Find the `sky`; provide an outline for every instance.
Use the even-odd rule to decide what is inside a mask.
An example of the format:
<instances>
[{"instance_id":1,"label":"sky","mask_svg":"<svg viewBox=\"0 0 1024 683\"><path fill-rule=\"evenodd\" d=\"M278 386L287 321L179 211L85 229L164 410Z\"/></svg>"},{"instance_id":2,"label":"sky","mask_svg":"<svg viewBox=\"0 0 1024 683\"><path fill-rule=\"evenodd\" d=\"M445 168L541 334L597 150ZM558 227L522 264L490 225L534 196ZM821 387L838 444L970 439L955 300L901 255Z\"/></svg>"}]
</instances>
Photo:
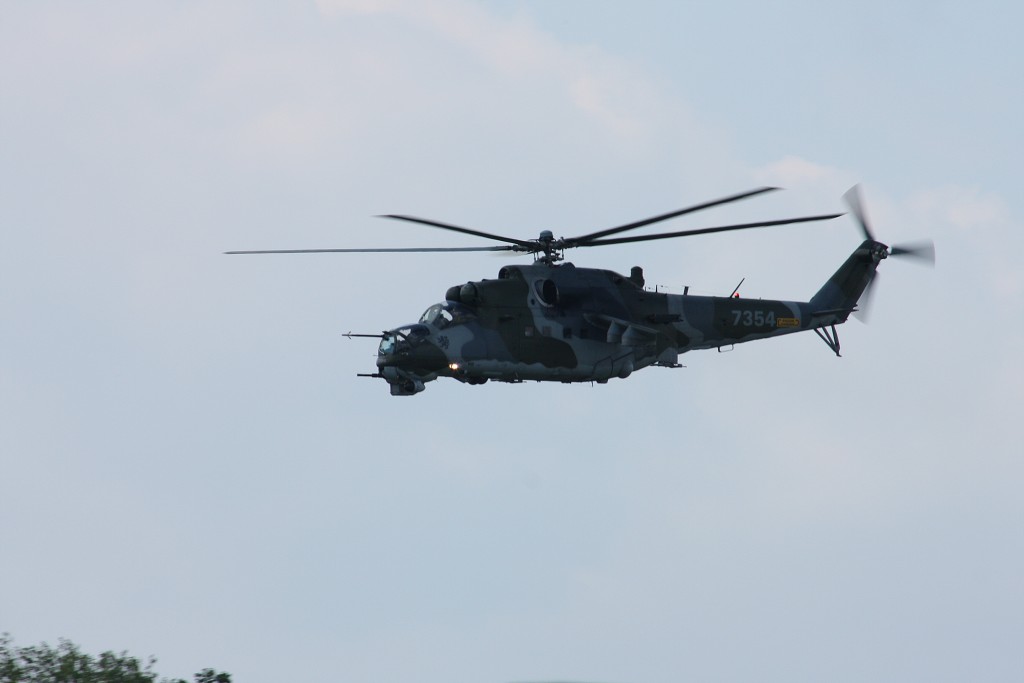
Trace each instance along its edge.
<instances>
[{"instance_id":1,"label":"sky","mask_svg":"<svg viewBox=\"0 0 1024 683\"><path fill-rule=\"evenodd\" d=\"M1017 185L1024 116L1020 8L1005 2L828 3L373 0L3 3L0 13L0 627L22 645L68 638L86 648L157 656L160 674L183 677L209 666L246 681L510 682L515 681L1019 681L1024 675L1024 545L1021 459L1024 208ZM843 324L841 360L811 333L682 356L683 369L652 368L604 385L432 383L415 398L391 398L384 382L354 376L374 369L374 340L344 338L413 322L452 285L494 276L504 260L485 253L225 257L224 250L350 247L480 246L473 238L373 217L399 212L529 239L545 228L570 237L768 184L787 190L665 224L674 229L844 210L841 194L860 182L876 235L889 243L933 238L938 267L883 262L870 324ZM744 277L743 296L807 300L862 239L850 217L835 221L571 253L577 265L646 272L648 285L725 295Z\"/></svg>"}]
</instances>

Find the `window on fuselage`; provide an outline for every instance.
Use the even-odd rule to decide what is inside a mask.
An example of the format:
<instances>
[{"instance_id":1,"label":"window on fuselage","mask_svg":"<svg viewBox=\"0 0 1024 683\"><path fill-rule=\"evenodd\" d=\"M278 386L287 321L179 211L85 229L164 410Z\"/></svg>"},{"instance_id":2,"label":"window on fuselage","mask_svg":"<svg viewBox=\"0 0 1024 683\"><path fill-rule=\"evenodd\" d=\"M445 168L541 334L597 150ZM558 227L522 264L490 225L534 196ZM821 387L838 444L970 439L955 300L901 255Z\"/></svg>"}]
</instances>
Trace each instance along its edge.
<instances>
[{"instance_id":1,"label":"window on fuselage","mask_svg":"<svg viewBox=\"0 0 1024 683\"><path fill-rule=\"evenodd\" d=\"M475 317L469 308L459 303L448 302L432 305L422 315L419 322L431 325L439 329L443 329L455 325L463 324Z\"/></svg>"}]
</instances>

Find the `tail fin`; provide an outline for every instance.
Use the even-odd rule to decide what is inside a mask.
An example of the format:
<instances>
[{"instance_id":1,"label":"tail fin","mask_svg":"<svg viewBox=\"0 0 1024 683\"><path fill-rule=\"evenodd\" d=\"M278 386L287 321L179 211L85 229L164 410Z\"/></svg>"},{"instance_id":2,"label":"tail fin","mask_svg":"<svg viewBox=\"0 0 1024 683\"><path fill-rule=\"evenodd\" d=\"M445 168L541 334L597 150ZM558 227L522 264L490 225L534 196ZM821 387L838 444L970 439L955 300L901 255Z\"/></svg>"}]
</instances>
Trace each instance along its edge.
<instances>
[{"instance_id":1,"label":"tail fin","mask_svg":"<svg viewBox=\"0 0 1024 683\"><path fill-rule=\"evenodd\" d=\"M810 300L810 309L814 315L836 315L844 323L850 313L854 311L861 297L870 284L880 261L888 256L888 248L882 243L869 239L863 242L840 267L834 274Z\"/></svg>"}]
</instances>

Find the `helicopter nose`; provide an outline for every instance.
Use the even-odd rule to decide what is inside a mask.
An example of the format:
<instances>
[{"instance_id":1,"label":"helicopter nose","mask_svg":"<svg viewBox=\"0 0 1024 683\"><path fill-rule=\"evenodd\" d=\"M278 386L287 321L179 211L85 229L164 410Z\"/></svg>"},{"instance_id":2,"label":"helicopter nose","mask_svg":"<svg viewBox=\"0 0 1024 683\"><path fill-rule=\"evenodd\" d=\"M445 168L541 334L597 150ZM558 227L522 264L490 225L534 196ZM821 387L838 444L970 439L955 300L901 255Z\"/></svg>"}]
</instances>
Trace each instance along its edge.
<instances>
[{"instance_id":1,"label":"helicopter nose","mask_svg":"<svg viewBox=\"0 0 1024 683\"><path fill-rule=\"evenodd\" d=\"M424 340L423 343L415 347L412 351L410 360L418 370L426 372L436 372L448 367L450 362L447 356L440 346L432 340Z\"/></svg>"}]
</instances>

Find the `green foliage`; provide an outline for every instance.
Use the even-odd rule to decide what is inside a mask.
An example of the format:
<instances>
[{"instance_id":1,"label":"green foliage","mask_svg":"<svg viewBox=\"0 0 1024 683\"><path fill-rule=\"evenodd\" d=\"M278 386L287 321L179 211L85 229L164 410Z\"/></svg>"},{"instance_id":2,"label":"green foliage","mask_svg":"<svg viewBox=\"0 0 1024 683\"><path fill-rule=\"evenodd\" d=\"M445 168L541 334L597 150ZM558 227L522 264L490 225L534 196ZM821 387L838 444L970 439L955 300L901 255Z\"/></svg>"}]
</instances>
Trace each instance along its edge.
<instances>
[{"instance_id":1,"label":"green foliage","mask_svg":"<svg viewBox=\"0 0 1024 683\"><path fill-rule=\"evenodd\" d=\"M218 673L211 669L204 669L204 670L194 675L195 683L231 683L230 675L226 673Z\"/></svg>"},{"instance_id":2,"label":"green foliage","mask_svg":"<svg viewBox=\"0 0 1024 683\"><path fill-rule=\"evenodd\" d=\"M151 670L156 661L152 656L143 664L139 659L129 656L126 652L116 653L107 650L95 658L83 652L76 645L62 638L56 648L44 643L37 646L15 647L9 634L0 634L0 683L157 683L158 675ZM230 675L207 668L194 675L194 683L231 683ZM182 679L161 679L160 683L188 683Z\"/></svg>"}]
</instances>

